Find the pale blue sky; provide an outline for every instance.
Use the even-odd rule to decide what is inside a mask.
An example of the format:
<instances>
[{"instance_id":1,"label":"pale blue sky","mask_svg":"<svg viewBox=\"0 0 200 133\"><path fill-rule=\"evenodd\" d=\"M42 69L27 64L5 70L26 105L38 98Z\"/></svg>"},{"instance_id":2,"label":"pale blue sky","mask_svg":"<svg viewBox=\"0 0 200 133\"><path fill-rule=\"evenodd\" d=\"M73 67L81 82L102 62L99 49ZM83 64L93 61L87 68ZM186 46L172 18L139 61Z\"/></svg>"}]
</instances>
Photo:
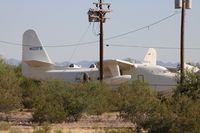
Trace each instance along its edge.
<instances>
[{"instance_id":1,"label":"pale blue sky","mask_svg":"<svg viewBox=\"0 0 200 133\"><path fill-rule=\"evenodd\" d=\"M71 44L79 42L80 38L82 37L81 42L85 42L98 40L98 36L93 33L98 31L98 24L89 24L87 17L87 12L90 7L94 7L93 2L97 2L97 0L28 0L0 0L0 14L1 18L0 27L0 41L4 41L21 43L23 32L28 29L35 29L40 39L45 45L50 45ZM112 18L105 23L105 38L123 33L142 27L155 22L172 14L176 11L180 11L174 9L174 0L108 0L104 1L112 3L111 8L113 12L107 16ZM162 47L179 47L180 25L180 13L164 22L144 30L111 40L105 42L106 44L135 45L151 47L153 46ZM75 62L85 60L99 60L99 48L98 43L92 45L75 47L47 48L46 49L51 59L56 62L65 61L70 61ZM186 47L200 47L200 0L193 0L193 5L191 10L187 10L186 23ZM135 59L142 60L147 50L146 48L114 47L105 47L105 53L104 57L107 59L113 58L117 58L121 59L129 57ZM12 58L21 59L21 46L2 45L0 42L0 54L7 58ZM165 62L179 62L179 50L157 49L158 56L158 60L161 60ZM196 50L186 50L186 61L195 62L200 62L200 49Z\"/></svg>"}]
</instances>

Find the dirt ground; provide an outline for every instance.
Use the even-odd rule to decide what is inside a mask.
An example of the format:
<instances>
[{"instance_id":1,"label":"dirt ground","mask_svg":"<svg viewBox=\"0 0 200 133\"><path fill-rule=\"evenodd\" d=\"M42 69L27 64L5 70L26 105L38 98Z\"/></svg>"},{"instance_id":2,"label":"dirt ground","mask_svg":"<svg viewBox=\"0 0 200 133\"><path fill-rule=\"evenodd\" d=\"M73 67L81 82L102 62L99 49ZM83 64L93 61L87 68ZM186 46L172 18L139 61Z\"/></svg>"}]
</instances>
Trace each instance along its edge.
<instances>
[{"instance_id":1,"label":"dirt ground","mask_svg":"<svg viewBox=\"0 0 200 133\"><path fill-rule=\"evenodd\" d=\"M135 125L130 122L126 122L122 120L119 116L119 113L106 113L100 116L92 115L83 115L83 117L77 122L68 122L57 124L52 124L48 126L51 128L51 133L59 133L60 130L63 133L103 133L106 131L110 130L114 130L129 129L129 128L134 129ZM5 131L0 131L0 133L32 133L33 131L33 127L31 121L32 116L30 112L20 112L16 113L6 114L0 113L0 119L5 121L9 121L11 124L12 125L9 130Z\"/></svg>"}]
</instances>

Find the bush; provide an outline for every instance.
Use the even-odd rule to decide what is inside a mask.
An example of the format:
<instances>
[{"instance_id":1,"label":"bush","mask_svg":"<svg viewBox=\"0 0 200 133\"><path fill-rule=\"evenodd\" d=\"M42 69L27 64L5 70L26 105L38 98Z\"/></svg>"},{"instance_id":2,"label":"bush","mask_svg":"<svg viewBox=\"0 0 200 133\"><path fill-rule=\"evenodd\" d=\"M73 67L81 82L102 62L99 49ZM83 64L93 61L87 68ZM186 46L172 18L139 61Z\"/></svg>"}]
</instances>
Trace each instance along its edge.
<instances>
[{"instance_id":1,"label":"bush","mask_svg":"<svg viewBox=\"0 0 200 133\"><path fill-rule=\"evenodd\" d=\"M65 115L66 115L63 104L64 104L63 97L64 93L63 92L65 85L63 82L55 81L49 81L47 82L42 82L40 90L38 95L35 99L35 108L33 116L33 120L41 123L45 121L50 122L61 122L65 120Z\"/></svg>"},{"instance_id":2,"label":"bush","mask_svg":"<svg viewBox=\"0 0 200 133\"><path fill-rule=\"evenodd\" d=\"M157 97L156 93L149 88L146 84L142 83L139 81L134 81L131 85L125 84L120 87L118 91L118 99L120 114L121 117L127 120L129 120L136 124L137 131L140 133L141 129L147 130L150 132L168 132L170 128L171 124L171 120L172 116L171 117L171 112L167 110L167 107L163 104L161 102Z\"/></svg>"},{"instance_id":3,"label":"bush","mask_svg":"<svg viewBox=\"0 0 200 133\"><path fill-rule=\"evenodd\" d=\"M140 132L141 128L149 132L164 132L162 133L169 132L173 133L176 132L200 132L200 101L199 96L200 96L199 92L200 90L198 81L196 75L193 73L189 73L187 72L185 76L185 81L183 86L178 86L174 93L171 97L157 97L157 95L148 88L145 84L135 81L130 85L125 84L120 87L118 91L118 105L121 115L124 119L132 121L134 123L136 123L137 131Z\"/></svg>"},{"instance_id":4,"label":"bush","mask_svg":"<svg viewBox=\"0 0 200 133\"><path fill-rule=\"evenodd\" d=\"M111 93L111 89L110 89L104 84L93 82L89 82L91 83L84 84L80 89L86 93L85 100L86 104L85 102L86 107L85 112L89 114L96 115L100 115L105 112L109 112L107 111L111 110L112 105L110 100Z\"/></svg>"},{"instance_id":5,"label":"bush","mask_svg":"<svg viewBox=\"0 0 200 133\"><path fill-rule=\"evenodd\" d=\"M174 114L174 118L170 132L199 132L200 130L200 100L193 100L189 97L185 95L181 95L183 96L173 97L172 99L169 107L171 107L168 109L172 110L173 114Z\"/></svg>"},{"instance_id":6,"label":"bush","mask_svg":"<svg viewBox=\"0 0 200 133\"><path fill-rule=\"evenodd\" d=\"M41 89L40 91L41 87L39 86L41 86L41 82L39 81L34 80L26 78L23 78L21 81L20 86L22 89L22 103L24 107L24 108L29 109L31 109L35 107L34 102L35 104L36 96L37 98L39 94L40 96L41 91L40 93Z\"/></svg>"},{"instance_id":7,"label":"bush","mask_svg":"<svg viewBox=\"0 0 200 133\"><path fill-rule=\"evenodd\" d=\"M175 119L173 122L172 127L170 131L173 132L199 132L200 130L200 85L199 78L200 75L198 75L190 71L185 71L185 75L183 84L178 86L173 96L169 101L167 104L168 104L170 110L174 113Z\"/></svg>"},{"instance_id":8,"label":"bush","mask_svg":"<svg viewBox=\"0 0 200 133\"><path fill-rule=\"evenodd\" d=\"M9 130L11 126L10 123L2 121L0 123L0 131L3 130Z\"/></svg>"},{"instance_id":9,"label":"bush","mask_svg":"<svg viewBox=\"0 0 200 133\"><path fill-rule=\"evenodd\" d=\"M193 100L200 99L200 75L194 73L190 71L185 71L185 73L184 80L182 85L178 85L177 90L176 88L174 96L186 95L187 96L193 99Z\"/></svg>"},{"instance_id":10,"label":"bush","mask_svg":"<svg viewBox=\"0 0 200 133\"><path fill-rule=\"evenodd\" d=\"M66 88L64 97L63 98L64 102L63 107L64 105L64 109L66 113L66 117L68 121L76 121L80 119L86 107L85 98L85 92L77 85L72 86L74 87L70 87Z\"/></svg>"},{"instance_id":11,"label":"bush","mask_svg":"<svg viewBox=\"0 0 200 133\"><path fill-rule=\"evenodd\" d=\"M11 111L15 109L18 109L22 107L21 104L21 89L19 85L20 83L16 74L14 70L15 67L13 66L8 65L2 60L0 60L0 94L0 112L7 112Z\"/></svg>"},{"instance_id":12,"label":"bush","mask_svg":"<svg viewBox=\"0 0 200 133\"><path fill-rule=\"evenodd\" d=\"M100 84L99 83L91 82L83 84L76 84L76 85L64 83L65 82L55 81L48 81L46 82L42 82L36 97L34 101L35 101L34 104L35 108L33 116L34 121L38 122L42 122L46 121L51 122L61 122L65 120L72 121L76 121L80 119L82 115L83 111L89 114L95 114L99 115L105 112L109 111L110 108L109 99L111 99L110 94L111 96L111 90Z\"/></svg>"}]
</instances>

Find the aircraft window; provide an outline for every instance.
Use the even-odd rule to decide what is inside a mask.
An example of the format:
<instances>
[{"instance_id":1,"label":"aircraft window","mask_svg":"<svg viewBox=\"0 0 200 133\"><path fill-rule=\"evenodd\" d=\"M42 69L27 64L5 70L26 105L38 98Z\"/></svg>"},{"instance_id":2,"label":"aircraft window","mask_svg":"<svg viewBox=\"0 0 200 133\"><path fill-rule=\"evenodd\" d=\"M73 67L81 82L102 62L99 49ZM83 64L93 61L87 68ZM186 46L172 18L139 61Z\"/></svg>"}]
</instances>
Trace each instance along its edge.
<instances>
[{"instance_id":1,"label":"aircraft window","mask_svg":"<svg viewBox=\"0 0 200 133\"><path fill-rule=\"evenodd\" d=\"M74 67L74 64L70 64L69 67Z\"/></svg>"},{"instance_id":2,"label":"aircraft window","mask_svg":"<svg viewBox=\"0 0 200 133\"><path fill-rule=\"evenodd\" d=\"M96 68L96 65L95 64L91 64L89 68Z\"/></svg>"}]
</instances>

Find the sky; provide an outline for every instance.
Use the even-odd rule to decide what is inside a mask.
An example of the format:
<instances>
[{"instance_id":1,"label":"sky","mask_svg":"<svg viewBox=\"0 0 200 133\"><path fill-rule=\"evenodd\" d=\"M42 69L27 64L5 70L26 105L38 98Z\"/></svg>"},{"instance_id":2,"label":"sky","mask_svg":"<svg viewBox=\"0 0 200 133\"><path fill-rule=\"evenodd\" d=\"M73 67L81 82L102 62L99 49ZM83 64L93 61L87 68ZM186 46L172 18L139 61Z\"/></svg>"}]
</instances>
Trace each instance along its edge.
<instances>
[{"instance_id":1,"label":"sky","mask_svg":"<svg viewBox=\"0 0 200 133\"><path fill-rule=\"evenodd\" d=\"M22 49L21 45L12 45L1 42L3 41L22 44L22 36L25 31L29 29L35 30L44 46L54 45L52 46L68 45L85 42L98 41L99 37L98 35L99 31L98 23L89 23L88 20L87 11L91 8L95 8L94 2L98 0L20 0L0 0L0 14L1 18L0 23L0 55L8 59L13 58L21 60L22 53ZM160 23L130 34L109 40L104 40L104 59L118 59L131 58L139 60L143 60L144 56L148 49L147 47L156 47L158 59L164 62L179 62L180 30L180 10L174 9L174 0L107 0L103 0L111 4L112 13L107 14L108 19L104 25L104 38L108 38L111 37L139 29L139 28L147 26L175 13L178 13L170 18ZM200 0L192 0L192 9L186 11L185 42L185 48L195 48L197 49L185 49L185 58L186 62L200 62L200 14ZM95 61L99 59L99 44L97 43L80 46L52 47L45 47L51 59L55 62L69 61L76 62L85 60L90 61ZM172 47L178 49L160 49L157 47ZM109 47L105 46L109 43Z\"/></svg>"}]
</instances>

